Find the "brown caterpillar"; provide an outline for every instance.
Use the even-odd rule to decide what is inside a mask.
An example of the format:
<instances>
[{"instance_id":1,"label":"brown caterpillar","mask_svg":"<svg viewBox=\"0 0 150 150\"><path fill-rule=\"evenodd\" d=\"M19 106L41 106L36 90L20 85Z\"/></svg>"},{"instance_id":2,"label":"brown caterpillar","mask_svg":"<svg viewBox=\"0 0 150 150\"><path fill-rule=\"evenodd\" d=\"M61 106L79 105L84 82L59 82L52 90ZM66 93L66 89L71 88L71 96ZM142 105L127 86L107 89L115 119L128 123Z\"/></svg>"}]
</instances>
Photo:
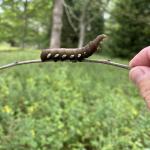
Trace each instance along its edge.
<instances>
[{"instance_id":1,"label":"brown caterpillar","mask_svg":"<svg viewBox=\"0 0 150 150\"><path fill-rule=\"evenodd\" d=\"M54 61L61 60L61 61L66 60L73 60L80 61L84 59L85 58L89 58L87 57L91 56L95 51L96 53L99 43L107 36L103 34L102 35L98 35L94 40L89 42L88 44L81 48L55 48L42 50L41 56L41 60L43 61L54 60Z\"/></svg>"}]
</instances>

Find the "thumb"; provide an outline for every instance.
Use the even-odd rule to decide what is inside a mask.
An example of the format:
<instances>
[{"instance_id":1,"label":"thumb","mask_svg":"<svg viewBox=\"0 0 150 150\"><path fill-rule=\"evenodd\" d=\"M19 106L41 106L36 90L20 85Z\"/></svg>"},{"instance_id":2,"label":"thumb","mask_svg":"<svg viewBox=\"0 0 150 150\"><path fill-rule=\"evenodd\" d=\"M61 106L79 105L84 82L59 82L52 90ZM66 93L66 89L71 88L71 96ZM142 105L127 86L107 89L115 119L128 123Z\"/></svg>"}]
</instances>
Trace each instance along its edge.
<instances>
[{"instance_id":1,"label":"thumb","mask_svg":"<svg viewBox=\"0 0 150 150\"><path fill-rule=\"evenodd\" d=\"M129 74L129 78L136 84L138 84L140 80L142 80L145 76L145 66L144 68L140 66L136 67L135 67L130 70Z\"/></svg>"},{"instance_id":2,"label":"thumb","mask_svg":"<svg viewBox=\"0 0 150 150\"><path fill-rule=\"evenodd\" d=\"M129 76L132 81L137 85L140 91L141 95L145 100L149 108L150 108L150 68L148 67L142 66L138 66L133 68L130 70Z\"/></svg>"}]
</instances>

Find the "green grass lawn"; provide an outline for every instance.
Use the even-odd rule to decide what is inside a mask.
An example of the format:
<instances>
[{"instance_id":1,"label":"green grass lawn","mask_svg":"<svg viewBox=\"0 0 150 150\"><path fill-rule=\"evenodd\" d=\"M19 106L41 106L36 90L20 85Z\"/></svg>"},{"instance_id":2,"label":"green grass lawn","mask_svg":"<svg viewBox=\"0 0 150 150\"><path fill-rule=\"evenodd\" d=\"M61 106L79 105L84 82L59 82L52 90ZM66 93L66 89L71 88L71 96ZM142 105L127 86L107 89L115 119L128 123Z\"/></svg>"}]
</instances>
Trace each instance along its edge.
<instances>
[{"instance_id":1,"label":"green grass lawn","mask_svg":"<svg viewBox=\"0 0 150 150\"><path fill-rule=\"evenodd\" d=\"M128 71L101 64L75 63L59 63L50 62L52 63L26 65L0 71L0 150L149 150L150 146L150 115L144 103L140 97L136 88L128 79ZM0 64L10 63L10 62L15 61L39 58L39 51L24 51L11 53L5 52L0 52ZM127 64L129 62L118 59L113 60Z\"/></svg>"}]
</instances>

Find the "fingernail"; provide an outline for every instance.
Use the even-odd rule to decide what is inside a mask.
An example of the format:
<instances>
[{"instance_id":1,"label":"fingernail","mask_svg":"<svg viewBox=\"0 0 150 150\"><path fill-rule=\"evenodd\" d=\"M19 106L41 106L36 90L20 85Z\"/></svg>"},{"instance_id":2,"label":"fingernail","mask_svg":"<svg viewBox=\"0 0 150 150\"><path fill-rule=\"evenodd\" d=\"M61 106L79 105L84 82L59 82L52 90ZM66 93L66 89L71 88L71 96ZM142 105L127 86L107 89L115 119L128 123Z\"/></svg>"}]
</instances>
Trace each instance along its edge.
<instances>
[{"instance_id":1,"label":"fingernail","mask_svg":"<svg viewBox=\"0 0 150 150\"><path fill-rule=\"evenodd\" d=\"M132 69L131 68L130 74L131 75L129 75L131 80L133 80L133 82L137 84L142 78L145 73L144 72L141 68L136 67Z\"/></svg>"}]
</instances>

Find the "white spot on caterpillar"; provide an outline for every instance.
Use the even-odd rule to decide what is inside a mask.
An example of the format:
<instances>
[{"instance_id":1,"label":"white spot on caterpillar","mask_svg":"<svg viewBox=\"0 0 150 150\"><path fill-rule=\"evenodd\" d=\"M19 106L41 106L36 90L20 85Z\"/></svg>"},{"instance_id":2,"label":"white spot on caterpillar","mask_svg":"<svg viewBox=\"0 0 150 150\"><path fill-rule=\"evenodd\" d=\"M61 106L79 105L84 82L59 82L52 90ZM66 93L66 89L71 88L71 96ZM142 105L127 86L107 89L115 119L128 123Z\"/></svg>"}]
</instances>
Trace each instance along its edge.
<instances>
[{"instance_id":1,"label":"white spot on caterpillar","mask_svg":"<svg viewBox=\"0 0 150 150\"><path fill-rule=\"evenodd\" d=\"M62 59L65 59L67 56L65 53L62 57Z\"/></svg>"},{"instance_id":2,"label":"white spot on caterpillar","mask_svg":"<svg viewBox=\"0 0 150 150\"><path fill-rule=\"evenodd\" d=\"M47 60L48 59L51 57L51 53L50 52L47 56Z\"/></svg>"},{"instance_id":3,"label":"white spot on caterpillar","mask_svg":"<svg viewBox=\"0 0 150 150\"><path fill-rule=\"evenodd\" d=\"M84 55L86 55L86 52L84 52Z\"/></svg>"},{"instance_id":4,"label":"white spot on caterpillar","mask_svg":"<svg viewBox=\"0 0 150 150\"><path fill-rule=\"evenodd\" d=\"M72 55L71 54L70 59L72 59L76 56Z\"/></svg>"},{"instance_id":5,"label":"white spot on caterpillar","mask_svg":"<svg viewBox=\"0 0 150 150\"><path fill-rule=\"evenodd\" d=\"M54 58L55 58L59 57L59 54L55 54Z\"/></svg>"},{"instance_id":6,"label":"white spot on caterpillar","mask_svg":"<svg viewBox=\"0 0 150 150\"><path fill-rule=\"evenodd\" d=\"M83 55L80 54L78 54L78 58L79 58Z\"/></svg>"}]
</instances>

